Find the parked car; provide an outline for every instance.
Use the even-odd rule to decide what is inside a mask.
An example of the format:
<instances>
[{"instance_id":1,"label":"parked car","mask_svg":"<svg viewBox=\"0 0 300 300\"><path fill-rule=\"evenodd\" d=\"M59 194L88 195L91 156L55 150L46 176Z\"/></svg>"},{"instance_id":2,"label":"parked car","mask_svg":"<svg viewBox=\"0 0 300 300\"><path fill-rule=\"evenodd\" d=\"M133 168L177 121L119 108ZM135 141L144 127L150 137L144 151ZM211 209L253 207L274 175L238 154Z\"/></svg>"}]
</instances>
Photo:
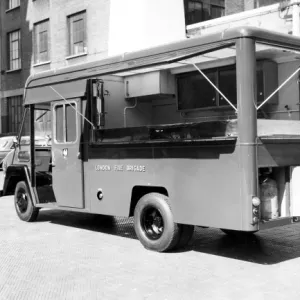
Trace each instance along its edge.
<instances>
[{"instance_id":1,"label":"parked car","mask_svg":"<svg viewBox=\"0 0 300 300\"><path fill-rule=\"evenodd\" d=\"M0 138L0 170L2 170L3 160L7 155L14 147L14 143L16 142L16 137L14 136L6 136Z\"/></svg>"},{"instance_id":2,"label":"parked car","mask_svg":"<svg viewBox=\"0 0 300 300\"><path fill-rule=\"evenodd\" d=\"M0 182L0 197L2 196L4 179L7 168L13 163L15 150L14 144L17 143L17 138L14 136L9 136L11 137L0 138L0 147L2 146L2 148L0 148L0 155L2 154L1 163ZM36 136L35 139L35 147L38 149L45 147L49 148L51 145L51 138L48 136L44 137ZM28 147L30 144L30 140L29 136L23 136L21 139L20 144Z\"/></svg>"}]
</instances>

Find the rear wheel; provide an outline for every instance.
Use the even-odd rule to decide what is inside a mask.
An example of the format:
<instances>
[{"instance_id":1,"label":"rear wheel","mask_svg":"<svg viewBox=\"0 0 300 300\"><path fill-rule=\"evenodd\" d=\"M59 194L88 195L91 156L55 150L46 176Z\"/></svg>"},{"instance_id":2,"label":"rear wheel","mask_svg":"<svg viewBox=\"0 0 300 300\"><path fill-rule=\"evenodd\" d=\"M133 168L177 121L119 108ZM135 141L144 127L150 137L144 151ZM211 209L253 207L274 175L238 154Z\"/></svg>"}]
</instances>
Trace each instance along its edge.
<instances>
[{"instance_id":1,"label":"rear wheel","mask_svg":"<svg viewBox=\"0 0 300 300\"><path fill-rule=\"evenodd\" d=\"M150 193L143 196L136 205L134 213L134 226L136 234L145 248L160 252L171 250L179 242L179 226L174 221L173 216L169 202L168 197L164 195L156 193Z\"/></svg>"},{"instance_id":2,"label":"rear wheel","mask_svg":"<svg viewBox=\"0 0 300 300\"><path fill-rule=\"evenodd\" d=\"M23 180L17 184L17 185L15 189L14 200L15 207L18 217L22 220L28 222L32 222L36 220L38 215L39 209L35 207L34 206L26 184Z\"/></svg>"}]
</instances>

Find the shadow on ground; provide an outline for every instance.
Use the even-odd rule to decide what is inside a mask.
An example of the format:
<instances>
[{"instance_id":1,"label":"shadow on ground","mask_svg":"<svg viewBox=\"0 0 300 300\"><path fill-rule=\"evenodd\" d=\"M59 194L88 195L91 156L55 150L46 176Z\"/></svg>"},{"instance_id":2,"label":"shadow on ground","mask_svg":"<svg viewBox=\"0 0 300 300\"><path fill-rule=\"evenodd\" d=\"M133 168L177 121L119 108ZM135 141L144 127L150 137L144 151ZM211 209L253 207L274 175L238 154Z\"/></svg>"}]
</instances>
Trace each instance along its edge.
<instances>
[{"instance_id":1,"label":"shadow on ground","mask_svg":"<svg viewBox=\"0 0 300 300\"><path fill-rule=\"evenodd\" d=\"M231 237L225 234L219 229L209 228L205 229L196 227L193 237L188 246L176 252L181 252L192 251L210 254L254 263L267 265L274 264L300 257L300 224L275 228L259 232L250 236ZM133 239L137 239L133 226L133 218L124 218L104 216L81 213L51 210L41 210L37 222L50 222L56 224L104 233Z\"/></svg>"}]
</instances>

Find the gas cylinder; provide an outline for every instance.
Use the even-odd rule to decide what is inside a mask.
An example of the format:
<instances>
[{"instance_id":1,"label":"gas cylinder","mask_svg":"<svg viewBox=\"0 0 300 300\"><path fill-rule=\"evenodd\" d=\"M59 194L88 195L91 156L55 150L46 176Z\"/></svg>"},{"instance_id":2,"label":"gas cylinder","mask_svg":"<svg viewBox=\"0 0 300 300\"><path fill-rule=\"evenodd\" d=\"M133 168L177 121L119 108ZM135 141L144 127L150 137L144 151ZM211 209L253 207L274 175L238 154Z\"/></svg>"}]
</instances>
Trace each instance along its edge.
<instances>
[{"instance_id":1,"label":"gas cylinder","mask_svg":"<svg viewBox=\"0 0 300 300\"><path fill-rule=\"evenodd\" d=\"M279 217L278 198L278 190L276 181L269 177L266 177L262 182L260 185L260 189L261 209L261 218L265 220L277 218Z\"/></svg>"}]
</instances>

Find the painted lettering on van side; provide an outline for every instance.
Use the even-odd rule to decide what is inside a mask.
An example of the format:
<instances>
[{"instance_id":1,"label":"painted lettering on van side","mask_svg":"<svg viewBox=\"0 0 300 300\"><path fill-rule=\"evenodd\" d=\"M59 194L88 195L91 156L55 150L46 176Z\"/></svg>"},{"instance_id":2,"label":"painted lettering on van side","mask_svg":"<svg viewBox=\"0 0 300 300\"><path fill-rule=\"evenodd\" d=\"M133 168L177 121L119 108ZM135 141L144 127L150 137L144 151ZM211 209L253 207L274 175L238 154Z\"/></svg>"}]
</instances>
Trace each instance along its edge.
<instances>
[{"instance_id":1,"label":"painted lettering on van side","mask_svg":"<svg viewBox=\"0 0 300 300\"><path fill-rule=\"evenodd\" d=\"M121 172L119 171L134 172L146 172L146 167L143 165L112 165L114 166L106 165L95 165L95 170L98 171L114 171Z\"/></svg>"}]
</instances>

